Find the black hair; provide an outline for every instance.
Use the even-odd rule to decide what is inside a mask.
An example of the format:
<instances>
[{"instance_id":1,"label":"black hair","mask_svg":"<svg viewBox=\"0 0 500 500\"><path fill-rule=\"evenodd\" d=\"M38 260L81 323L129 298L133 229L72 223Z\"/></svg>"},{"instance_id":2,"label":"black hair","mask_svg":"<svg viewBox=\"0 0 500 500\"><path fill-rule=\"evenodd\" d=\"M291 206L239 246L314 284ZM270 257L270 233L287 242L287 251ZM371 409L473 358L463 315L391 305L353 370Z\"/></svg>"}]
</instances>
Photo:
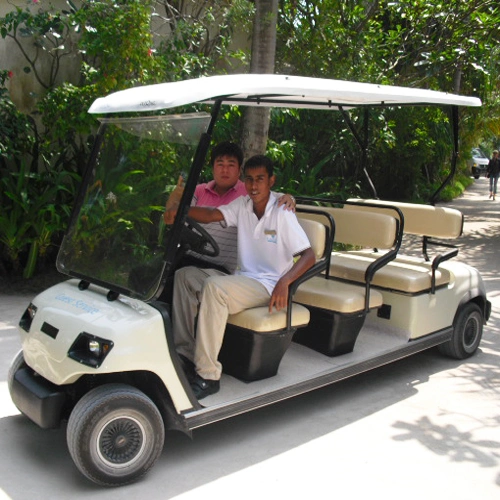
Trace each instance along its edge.
<instances>
[{"instance_id":1,"label":"black hair","mask_svg":"<svg viewBox=\"0 0 500 500\"><path fill-rule=\"evenodd\" d=\"M273 162L271 159L264 155L255 155L247 160L244 166L244 173L249 169L260 167L265 167L270 178L274 175L274 171Z\"/></svg>"},{"instance_id":2,"label":"black hair","mask_svg":"<svg viewBox=\"0 0 500 500\"><path fill-rule=\"evenodd\" d=\"M243 162L243 153L241 149L237 144L227 141L218 144L212 149L211 158L211 165L213 165L216 159L220 157L227 156L234 157L238 160L238 165L241 166Z\"/></svg>"}]
</instances>

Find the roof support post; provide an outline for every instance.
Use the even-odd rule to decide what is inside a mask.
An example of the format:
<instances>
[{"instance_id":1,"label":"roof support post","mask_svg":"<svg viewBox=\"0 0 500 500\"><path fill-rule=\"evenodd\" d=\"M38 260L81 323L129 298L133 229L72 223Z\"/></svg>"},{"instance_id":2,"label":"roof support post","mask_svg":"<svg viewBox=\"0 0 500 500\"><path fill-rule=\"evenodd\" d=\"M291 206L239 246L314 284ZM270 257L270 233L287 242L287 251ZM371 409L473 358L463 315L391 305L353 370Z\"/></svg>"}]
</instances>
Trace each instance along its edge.
<instances>
[{"instance_id":1,"label":"roof support post","mask_svg":"<svg viewBox=\"0 0 500 500\"><path fill-rule=\"evenodd\" d=\"M459 155L459 119L458 106L454 105L451 108L452 114L453 149L451 163L451 169L449 174L443 182L430 198L430 204L435 205L439 194L442 190L451 180L454 176L456 171L458 155Z\"/></svg>"},{"instance_id":2,"label":"roof support post","mask_svg":"<svg viewBox=\"0 0 500 500\"><path fill-rule=\"evenodd\" d=\"M352 133L361 150L361 167L368 183L373 194L373 198L378 199L376 189L370 177L366 168L368 155L369 127L369 109L364 107L363 114L363 137L360 136L353 123L348 112L341 106L338 107L344 119Z\"/></svg>"}]
</instances>

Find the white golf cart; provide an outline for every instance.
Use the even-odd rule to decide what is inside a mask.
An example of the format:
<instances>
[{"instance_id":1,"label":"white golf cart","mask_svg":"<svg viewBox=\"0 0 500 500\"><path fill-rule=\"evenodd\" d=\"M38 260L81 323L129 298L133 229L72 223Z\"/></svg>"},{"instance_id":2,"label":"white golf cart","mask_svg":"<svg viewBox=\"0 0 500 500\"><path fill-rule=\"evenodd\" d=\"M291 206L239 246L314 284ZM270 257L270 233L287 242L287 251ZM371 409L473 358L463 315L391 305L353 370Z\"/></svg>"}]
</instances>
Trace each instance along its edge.
<instances>
[{"instance_id":1,"label":"white golf cart","mask_svg":"<svg viewBox=\"0 0 500 500\"><path fill-rule=\"evenodd\" d=\"M479 271L458 261L451 240L461 235L463 220L459 211L433 206L365 200L300 199L296 214L308 234L318 263L290 289L292 301L286 312L268 314L267 308L256 308L230 317L220 357L224 371L219 392L200 401L194 397L173 343L171 306L162 294L186 249L214 255L218 247L202 227L185 217L206 158L219 111L223 105L295 107L345 112L350 107L416 105L480 106L479 99L422 90L310 78L275 75L235 75L204 78L129 89L97 100L89 110L102 122L58 259L58 269L71 278L34 297L19 322L23 350L13 360L8 379L11 396L19 411L44 429L55 428L67 420L67 440L70 453L80 472L99 485L124 485L147 473L162 452L166 428L190 433L193 429L337 382L437 345L444 354L463 360L476 352L491 309ZM186 183L174 225L168 227L161 220L168 194L182 174ZM402 244L408 234L422 236L422 249L417 256L401 252ZM431 257L430 247L443 244L444 252ZM211 113L191 111L201 104L211 107ZM333 250L335 243L345 243L350 250Z\"/></svg>"}]
</instances>

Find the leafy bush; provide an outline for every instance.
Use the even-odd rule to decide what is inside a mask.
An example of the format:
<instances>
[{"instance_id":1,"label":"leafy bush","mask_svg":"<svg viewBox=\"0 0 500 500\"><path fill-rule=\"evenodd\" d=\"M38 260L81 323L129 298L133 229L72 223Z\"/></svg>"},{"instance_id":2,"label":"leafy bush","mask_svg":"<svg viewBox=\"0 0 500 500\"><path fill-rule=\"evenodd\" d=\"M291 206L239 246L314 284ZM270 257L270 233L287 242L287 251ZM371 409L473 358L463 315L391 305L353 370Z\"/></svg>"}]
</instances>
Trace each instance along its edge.
<instances>
[{"instance_id":1,"label":"leafy bush","mask_svg":"<svg viewBox=\"0 0 500 500\"><path fill-rule=\"evenodd\" d=\"M103 0L87 2L81 9L76 9L70 1L71 11L60 12L39 10L34 12L17 8L0 20L0 35L15 41L26 59L27 69L46 91L31 115L24 115L17 110L9 98L5 88L0 88L0 128L2 139L0 149L0 171L2 187L0 198L0 271L17 274L22 271L25 277L33 276L38 260L42 266L51 245L59 245L75 195L75 186L87 162L97 123L86 111L96 96L136 84L151 82L161 78L161 64L151 55L152 37L149 27L151 3L140 0L121 2ZM72 55L82 60L80 85L67 82L56 86L60 57L66 54L63 42L71 34L80 33L79 52ZM43 80L38 71L37 59L39 51L47 54L51 64L47 79ZM34 58L25 50L26 43L31 43L36 48ZM10 73L5 70L0 73L0 84L4 86Z\"/></svg>"},{"instance_id":2,"label":"leafy bush","mask_svg":"<svg viewBox=\"0 0 500 500\"><path fill-rule=\"evenodd\" d=\"M4 86L9 76L9 70L0 70L0 174L3 182L0 198L0 273L32 275L37 267L37 260L42 265L50 247L59 245L68 221L69 209L73 202L76 184L86 165L98 122L86 112L96 97L133 86L198 76L216 72L220 66L245 61L243 51L230 49L232 30L236 24L243 28L250 23L253 4L247 0L208 0L197 5L171 3L167 0L88 0L79 8L68 0L68 10L56 10L52 7L36 9L31 5L23 9L16 7L0 20L0 37L14 41L26 63L24 71L35 79L44 91L37 99L36 109L29 115L20 113L10 99ZM57 83L60 79L59 71L62 59L71 57L80 63L80 72L72 82ZM236 141L239 117L228 112L225 131ZM165 38L163 42L154 44L151 26L152 14L155 21L164 31L154 35ZM71 51L73 41L77 39L77 51Z\"/></svg>"}]
</instances>

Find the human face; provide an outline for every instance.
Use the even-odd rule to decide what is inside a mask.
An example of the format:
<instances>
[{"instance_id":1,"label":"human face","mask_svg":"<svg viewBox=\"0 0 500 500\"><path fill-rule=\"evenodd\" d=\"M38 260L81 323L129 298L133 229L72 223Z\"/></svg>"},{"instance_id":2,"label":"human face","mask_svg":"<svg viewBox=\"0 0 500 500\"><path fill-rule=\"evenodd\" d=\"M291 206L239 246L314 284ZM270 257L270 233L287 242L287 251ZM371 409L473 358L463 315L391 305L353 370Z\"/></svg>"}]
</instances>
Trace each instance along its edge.
<instances>
[{"instance_id":1,"label":"human face","mask_svg":"<svg viewBox=\"0 0 500 500\"><path fill-rule=\"evenodd\" d=\"M275 177L274 175L270 177L265 167L261 165L260 167L252 168L245 170L244 179L246 189L255 206L268 201L271 189L275 181Z\"/></svg>"},{"instance_id":2,"label":"human face","mask_svg":"<svg viewBox=\"0 0 500 500\"><path fill-rule=\"evenodd\" d=\"M240 174L240 166L236 157L227 155L216 157L213 166L213 176L215 183L215 189L219 194L223 194L233 187L238 181Z\"/></svg>"}]
</instances>

